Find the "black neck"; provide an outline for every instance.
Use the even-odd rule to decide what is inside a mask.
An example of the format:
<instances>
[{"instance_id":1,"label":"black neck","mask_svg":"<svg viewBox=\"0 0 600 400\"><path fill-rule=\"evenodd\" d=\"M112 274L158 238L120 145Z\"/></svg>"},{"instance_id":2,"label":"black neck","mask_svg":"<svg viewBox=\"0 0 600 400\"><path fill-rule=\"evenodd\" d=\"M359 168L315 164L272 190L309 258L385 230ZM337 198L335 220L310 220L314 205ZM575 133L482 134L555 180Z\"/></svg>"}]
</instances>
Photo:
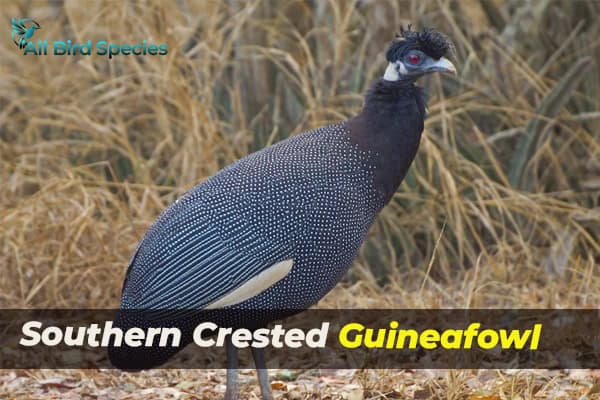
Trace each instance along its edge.
<instances>
[{"instance_id":1,"label":"black neck","mask_svg":"<svg viewBox=\"0 0 600 400\"><path fill-rule=\"evenodd\" d=\"M375 183L383 195L387 203L400 184L415 156L417 151L424 123L426 102L423 90L415 85L413 80L404 80L392 82L379 79L371 88L366 95L364 108L361 113L346 123L353 141L358 144L360 148L376 154L375 158L377 165L375 176Z\"/></svg>"}]
</instances>

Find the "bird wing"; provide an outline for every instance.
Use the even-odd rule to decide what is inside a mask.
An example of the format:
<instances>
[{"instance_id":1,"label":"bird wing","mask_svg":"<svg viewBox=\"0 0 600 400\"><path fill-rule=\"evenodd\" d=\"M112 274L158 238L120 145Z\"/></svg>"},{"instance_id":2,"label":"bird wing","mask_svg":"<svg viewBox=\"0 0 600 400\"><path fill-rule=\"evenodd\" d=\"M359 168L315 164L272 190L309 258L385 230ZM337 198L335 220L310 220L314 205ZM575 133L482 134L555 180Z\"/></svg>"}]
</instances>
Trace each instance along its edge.
<instances>
[{"instance_id":1,"label":"bird wing","mask_svg":"<svg viewBox=\"0 0 600 400\"><path fill-rule=\"evenodd\" d=\"M24 29L21 27L17 26L13 26L13 30L12 34L15 35L22 35L26 33L25 29Z\"/></svg>"},{"instance_id":2,"label":"bird wing","mask_svg":"<svg viewBox=\"0 0 600 400\"><path fill-rule=\"evenodd\" d=\"M27 31L21 22L14 19L13 18L11 22L13 33L13 34L22 35Z\"/></svg>"},{"instance_id":3,"label":"bird wing","mask_svg":"<svg viewBox=\"0 0 600 400\"><path fill-rule=\"evenodd\" d=\"M261 240L248 231L238 231L235 241L223 236L217 227L221 224L228 224L227 215L223 215L216 221L194 214L190 210L207 208L201 198L184 197L164 212L141 241L128 267L122 295L123 304L126 308L149 309L181 309L220 308L239 303L264 291L286 276L294 265L289 252L274 245L268 255L252 254L237 244Z\"/></svg>"},{"instance_id":4,"label":"bird wing","mask_svg":"<svg viewBox=\"0 0 600 400\"><path fill-rule=\"evenodd\" d=\"M294 264L294 259L289 259L277 263L265 269L261 272L238 287L230 291L225 295L212 303L205 306L204 309L219 309L242 303L244 301L256 296L269 288L287 276L291 270Z\"/></svg>"},{"instance_id":5,"label":"bird wing","mask_svg":"<svg viewBox=\"0 0 600 400\"><path fill-rule=\"evenodd\" d=\"M248 156L225 168L188 192L168 208L148 231L131 263L123 292L122 307L152 309L177 308L202 308L228 304L264 290L287 274L295 261L296 273L308 280L305 269L307 253L331 267L336 276L349 265L378 209L379 200L364 187L369 178L364 170L355 165L360 161L345 158L345 154L354 150L341 125L314 130L293 137ZM285 304L310 304L319 294L315 292L305 298L284 300ZM322 291L331 285L330 279L321 282ZM266 307L272 302L270 298L260 303Z\"/></svg>"}]
</instances>

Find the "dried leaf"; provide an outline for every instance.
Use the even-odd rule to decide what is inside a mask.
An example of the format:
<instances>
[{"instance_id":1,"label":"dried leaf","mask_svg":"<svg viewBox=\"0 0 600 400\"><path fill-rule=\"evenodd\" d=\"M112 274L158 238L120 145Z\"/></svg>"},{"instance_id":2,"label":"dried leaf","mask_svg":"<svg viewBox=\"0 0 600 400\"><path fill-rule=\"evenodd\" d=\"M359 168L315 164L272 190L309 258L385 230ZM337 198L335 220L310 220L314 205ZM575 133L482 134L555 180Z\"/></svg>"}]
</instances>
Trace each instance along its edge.
<instances>
[{"instance_id":1,"label":"dried leaf","mask_svg":"<svg viewBox=\"0 0 600 400\"><path fill-rule=\"evenodd\" d=\"M431 398L433 393L432 393L430 389L419 389L414 392L413 397L414 400L422 400L429 399Z\"/></svg>"},{"instance_id":2,"label":"dried leaf","mask_svg":"<svg viewBox=\"0 0 600 400\"><path fill-rule=\"evenodd\" d=\"M71 382L66 381L64 378L48 378L50 379L46 379L38 381L39 382L37 383L43 387L52 387L69 388L73 388L77 387L77 385Z\"/></svg>"},{"instance_id":3,"label":"dried leaf","mask_svg":"<svg viewBox=\"0 0 600 400\"><path fill-rule=\"evenodd\" d=\"M596 383L587 391L586 395L591 395L595 394L600 393L600 383Z\"/></svg>"},{"instance_id":4,"label":"dried leaf","mask_svg":"<svg viewBox=\"0 0 600 400\"><path fill-rule=\"evenodd\" d=\"M292 381L296 379L300 374L302 372L287 370L280 370L279 372L278 370L274 376L275 380L288 381Z\"/></svg>"},{"instance_id":5,"label":"dried leaf","mask_svg":"<svg viewBox=\"0 0 600 400\"><path fill-rule=\"evenodd\" d=\"M363 400L364 398L362 389L358 390L359 389L355 390L351 391L353 392L344 393L341 397L345 400Z\"/></svg>"},{"instance_id":6,"label":"dried leaf","mask_svg":"<svg viewBox=\"0 0 600 400\"><path fill-rule=\"evenodd\" d=\"M400 399L404 398L402 390L394 389L390 392L386 393L384 398L389 399Z\"/></svg>"},{"instance_id":7,"label":"dried leaf","mask_svg":"<svg viewBox=\"0 0 600 400\"><path fill-rule=\"evenodd\" d=\"M190 381L184 381L180 382L174 387L181 390L188 391L194 387L197 383L198 382Z\"/></svg>"},{"instance_id":8,"label":"dried leaf","mask_svg":"<svg viewBox=\"0 0 600 400\"><path fill-rule=\"evenodd\" d=\"M287 387L285 383L280 381L275 381L271 383L271 388L275 390L287 391Z\"/></svg>"},{"instance_id":9,"label":"dried leaf","mask_svg":"<svg viewBox=\"0 0 600 400\"><path fill-rule=\"evenodd\" d=\"M297 390L293 390L289 392L288 391L287 396L288 400L300 400L304 398L303 394L299 391Z\"/></svg>"}]
</instances>

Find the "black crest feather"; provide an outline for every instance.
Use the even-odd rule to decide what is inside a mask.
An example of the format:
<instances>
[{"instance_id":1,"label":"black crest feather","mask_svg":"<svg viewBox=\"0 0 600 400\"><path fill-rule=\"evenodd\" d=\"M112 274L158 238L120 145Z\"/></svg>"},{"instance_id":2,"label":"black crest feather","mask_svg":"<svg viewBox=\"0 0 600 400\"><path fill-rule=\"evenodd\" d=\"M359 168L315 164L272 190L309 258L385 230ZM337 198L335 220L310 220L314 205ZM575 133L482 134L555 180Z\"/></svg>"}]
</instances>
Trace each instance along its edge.
<instances>
[{"instance_id":1,"label":"black crest feather","mask_svg":"<svg viewBox=\"0 0 600 400\"><path fill-rule=\"evenodd\" d=\"M438 60L453 48L452 41L445 35L430 28L426 28L421 31L413 31L410 24L407 28L401 27L400 33L396 35L396 38L390 46L386 54L387 60L391 62L395 61L402 57L406 51L413 49L418 49L424 52L431 57Z\"/></svg>"}]
</instances>

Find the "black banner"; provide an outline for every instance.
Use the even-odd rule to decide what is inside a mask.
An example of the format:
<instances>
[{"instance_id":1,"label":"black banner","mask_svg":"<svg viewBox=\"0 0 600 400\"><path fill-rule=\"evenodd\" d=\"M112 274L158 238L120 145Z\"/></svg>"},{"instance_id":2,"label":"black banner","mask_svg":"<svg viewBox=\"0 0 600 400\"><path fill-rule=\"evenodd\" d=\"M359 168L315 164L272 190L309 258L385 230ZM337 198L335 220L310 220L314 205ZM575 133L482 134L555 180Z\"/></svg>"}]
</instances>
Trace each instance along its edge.
<instances>
[{"instance_id":1,"label":"black banner","mask_svg":"<svg viewBox=\"0 0 600 400\"><path fill-rule=\"evenodd\" d=\"M239 348L240 368L253 368L249 350L251 346L265 349L268 367L273 368L403 368L542 368L547 369L570 368L600 368L600 310L530 310L520 309L468 310L451 309L431 310L390 309L386 310L240 310L236 309L200 311L196 310L19 310L0 310L0 368L118 368L130 370L153 368L226 368L225 344L229 341Z\"/></svg>"}]
</instances>

